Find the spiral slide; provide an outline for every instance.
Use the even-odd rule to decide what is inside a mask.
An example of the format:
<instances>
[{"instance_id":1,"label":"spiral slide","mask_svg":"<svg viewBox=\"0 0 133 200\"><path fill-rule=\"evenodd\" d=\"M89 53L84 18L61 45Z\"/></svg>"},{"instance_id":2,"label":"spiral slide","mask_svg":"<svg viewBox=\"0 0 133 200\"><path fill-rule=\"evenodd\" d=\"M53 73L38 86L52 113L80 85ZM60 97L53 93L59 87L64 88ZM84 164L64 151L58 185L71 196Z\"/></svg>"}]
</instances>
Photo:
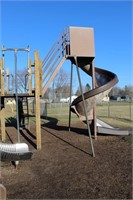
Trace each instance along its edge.
<instances>
[{"instance_id":1,"label":"spiral slide","mask_svg":"<svg viewBox=\"0 0 133 200\"><path fill-rule=\"evenodd\" d=\"M103 97L107 95L111 89L118 81L118 80L117 76L113 73L109 71L98 68L95 68L95 74L96 84L96 88L84 93L84 96L86 104L88 116L88 121L89 119L90 125L93 121L93 108L94 104L100 102L103 98ZM132 130L125 130L117 128L115 128L98 119L97 120L97 133L105 134L118 135L129 135L131 131ZM71 105L71 111L77 115L81 121L86 122L86 118L84 114L84 109L83 104L82 95L81 95L74 100ZM81 64L81 69L90 76L92 76L91 69L89 65L85 65L85 66Z\"/></svg>"}]
</instances>

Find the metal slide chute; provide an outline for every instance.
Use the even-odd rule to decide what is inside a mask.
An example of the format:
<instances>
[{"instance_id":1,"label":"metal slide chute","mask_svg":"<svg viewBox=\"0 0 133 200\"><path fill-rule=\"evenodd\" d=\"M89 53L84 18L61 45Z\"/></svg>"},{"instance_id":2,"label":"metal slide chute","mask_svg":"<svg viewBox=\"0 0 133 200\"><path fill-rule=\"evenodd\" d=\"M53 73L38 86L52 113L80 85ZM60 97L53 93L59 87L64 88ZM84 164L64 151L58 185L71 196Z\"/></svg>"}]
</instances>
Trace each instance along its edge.
<instances>
[{"instance_id":1,"label":"metal slide chute","mask_svg":"<svg viewBox=\"0 0 133 200\"><path fill-rule=\"evenodd\" d=\"M84 92L84 97L86 101L88 116L88 120L92 120L93 119L93 115L91 113L93 109L94 104L101 101L102 99L111 89L118 81L118 80L117 76L113 73L106 70L98 69L100 68L95 68L96 87L96 88L89 91L85 93ZM73 101L71 105L71 110L76 113L81 120L84 121L83 119L85 119L84 117L83 106L82 95L81 95ZM91 72L90 68L86 67L87 66L82 66L81 69L90 76L92 75Z\"/></svg>"},{"instance_id":2,"label":"metal slide chute","mask_svg":"<svg viewBox=\"0 0 133 200\"><path fill-rule=\"evenodd\" d=\"M110 125L106 123L101 120L97 119L97 132L99 133L113 135L124 135L122 136L132 134L132 130L126 130L118 128L111 126Z\"/></svg>"},{"instance_id":3,"label":"metal slide chute","mask_svg":"<svg viewBox=\"0 0 133 200\"><path fill-rule=\"evenodd\" d=\"M102 101L103 97L107 95L111 89L118 81L117 75L112 72L98 68L95 68L95 74L96 84L96 88L93 89L83 94L86 102L87 107L88 119L90 123L90 125L93 121L93 106L97 103ZM117 128L111 126L101 120L97 119L97 131L98 133L116 135L129 135L130 131ZM86 122L86 119L84 114L83 105L82 95L81 95L78 97L72 102L71 107L71 111L75 113L80 119L81 121ZM80 68L86 73L90 76L92 76L90 68L87 66L81 66Z\"/></svg>"}]
</instances>

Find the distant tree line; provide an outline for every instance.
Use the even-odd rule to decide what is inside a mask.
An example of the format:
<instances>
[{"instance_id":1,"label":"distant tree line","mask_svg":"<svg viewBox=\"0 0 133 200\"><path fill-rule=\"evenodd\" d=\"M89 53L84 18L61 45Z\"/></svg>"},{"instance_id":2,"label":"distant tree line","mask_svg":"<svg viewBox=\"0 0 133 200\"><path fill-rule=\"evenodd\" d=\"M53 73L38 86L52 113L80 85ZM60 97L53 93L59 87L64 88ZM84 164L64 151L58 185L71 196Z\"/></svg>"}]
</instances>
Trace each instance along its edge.
<instances>
[{"instance_id":1,"label":"distant tree line","mask_svg":"<svg viewBox=\"0 0 133 200\"><path fill-rule=\"evenodd\" d=\"M114 96L121 96L119 97L123 96L126 96L133 97L133 86L129 85L130 86L127 85L123 88L122 88L118 86L114 86L111 90L108 95L109 97ZM82 86L83 92L87 92L87 91L91 90L91 87L88 82L85 86ZM80 87L78 87L75 94L78 96L81 94L80 89Z\"/></svg>"},{"instance_id":2,"label":"distant tree line","mask_svg":"<svg viewBox=\"0 0 133 200\"><path fill-rule=\"evenodd\" d=\"M67 98L69 96L70 92L70 77L63 69L61 70L60 70L58 74L54 80L53 83L52 87L50 87L47 91L45 95L45 97L52 96L53 93L53 99L54 97L54 95L59 96L61 93L63 98ZM133 86L127 85L123 88L122 88L118 86L114 86L111 90L108 95L109 97L114 96L126 96L133 97ZM91 87L89 83L86 83L86 85L82 85L82 88L83 92L86 92L91 90ZM72 90L72 94L77 96L81 95L81 90L79 85L74 93Z\"/></svg>"},{"instance_id":3,"label":"distant tree line","mask_svg":"<svg viewBox=\"0 0 133 200\"><path fill-rule=\"evenodd\" d=\"M116 86L114 86L111 90L109 94L109 98L111 96L126 96L133 97L133 86L129 85L130 86L127 85L123 88Z\"/></svg>"},{"instance_id":4,"label":"distant tree line","mask_svg":"<svg viewBox=\"0 0 133 200\"><path fill-rule=\"evenodd\" d=\"M66 98L69 96L70 92L70 76L62 67L53 81L51 86L48 89L44 95L44 98L50 98L54 99L55 97L55 96L59 98ZM133 97L133 86L131 85L125 85L124 89L118 86L114 86L109 93L109 97L114 96L126 96ZM23 71L18 71L18 79L17 83L18 89L20 92L24 92L25 88L27 88L28 78L27 74L27 70L25 69L21 70ZM87 92L87 91L91 90L91 87L89 83L86 83L86 85L82 85L82 88L83 92ZM81 91L79 85L74 93L72 90L72 95L76 95L77 96L81 95ZM62 96L59 95L62 94Z\"/></svg>"}]
</instances>

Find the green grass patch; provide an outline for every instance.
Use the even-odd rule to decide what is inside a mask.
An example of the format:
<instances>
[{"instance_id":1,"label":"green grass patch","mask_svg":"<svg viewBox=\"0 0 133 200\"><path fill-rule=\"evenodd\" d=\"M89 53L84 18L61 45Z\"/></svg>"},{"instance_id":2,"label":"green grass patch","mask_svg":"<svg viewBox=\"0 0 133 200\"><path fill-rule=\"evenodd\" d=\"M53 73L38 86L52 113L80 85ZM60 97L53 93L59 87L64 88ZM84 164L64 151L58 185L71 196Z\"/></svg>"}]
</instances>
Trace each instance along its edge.
<instances>
[{"instance_id":1,"label":"green grass patch","mask_svg":"<svg viewBox=\"0 0 133 200\"><path fill-rule=\"evenodd\" d=\"M110 102L108 103L102 103L98 105L97 105L96 109L97 117L98 118L115 127L126 128L124 129L133 128L133 103L125 102ZM47 117L47 119L41 119L41 123L46 123L53 120L54 121L58 121L58 124L68 124L69 120L69 105L66 103L55 103L51 104L47 104L47 110L45 110L45 117ZM16 110L12 111L11 106L6 106L6 118L8 118L12 117L16 118ZM78 122L79 120L77 116L75 114L71 113L71 124ZM29 120L35 122L35 118L31 116Z\"/></svg>"}]
</instances>

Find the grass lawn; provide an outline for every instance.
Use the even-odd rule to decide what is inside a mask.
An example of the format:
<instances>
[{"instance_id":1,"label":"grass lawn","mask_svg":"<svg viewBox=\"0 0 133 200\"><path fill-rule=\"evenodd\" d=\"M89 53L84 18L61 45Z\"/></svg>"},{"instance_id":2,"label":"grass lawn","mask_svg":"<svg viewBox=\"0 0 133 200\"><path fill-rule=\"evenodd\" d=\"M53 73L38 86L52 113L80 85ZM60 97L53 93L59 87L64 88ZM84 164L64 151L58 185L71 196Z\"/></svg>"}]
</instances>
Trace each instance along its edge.
<instances>
[{"instance_id":1,"label":"grass lawn","mask_svg":"<svg viewBox=\"0 0 133 200\"><path fill-rule=\"evenodd\" d=\"M108 103L104 103L97 105L96 111L97 115L97 119L98 118L115 127L126 128L133 128L133 103L125 102L112 102ZM69 105L66 103L53 103L51 104L47 104L47 108L43 112L46 117L46 119L42 119L42 123L47 122L50 120L54 120L53 121L57 120L59 124L64 124L68 125L69 119ZM15 107L13 110L12 107L7 105L6 108L6 118L10 119L15 118L16 118L16 114ZM78 122L79 120L77 116L75 114L71 113L71 122L72 124ZM35 118L34 117L30 117L30 121L34 123L35 122Z\"/></svg>"}]
</instances>

